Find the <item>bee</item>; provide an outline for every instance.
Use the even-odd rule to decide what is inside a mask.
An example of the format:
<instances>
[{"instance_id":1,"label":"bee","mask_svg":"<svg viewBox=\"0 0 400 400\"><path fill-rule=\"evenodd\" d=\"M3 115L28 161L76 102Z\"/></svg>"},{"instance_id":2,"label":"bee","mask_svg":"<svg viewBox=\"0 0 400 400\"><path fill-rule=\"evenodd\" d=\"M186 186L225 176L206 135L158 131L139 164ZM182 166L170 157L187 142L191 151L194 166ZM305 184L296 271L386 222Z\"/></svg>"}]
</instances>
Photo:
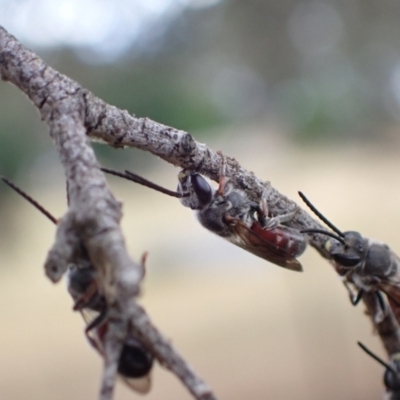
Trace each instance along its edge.
<instances>
[{"instance_id":1,"label":"bee","mask_svg":"<svg viewBox=\"0 0 400 400\"><path fill-rule=\"evenodd\" d=\"M386 294L390 305L398 320L400 316L400 279L399 270L400 260L394 252L385 244L364 237L357 231L342 232L336 227L313 206L303 193L298 193L307 206L334 232L317 229L303 229L301 233L314 234L322 234L334 239L334 241L329 240L325 242L325 249L333 261L336 270L343 279L345 286L349 293L352 304L357 306L365 292L371 292L376 294L376 312L374 316L374 322L381 323L386 314L386 305L382 296L381 291Z\"/></svg>"},{"instance_id":2,"label":"bee","mask_svg":"<svg viewBox=\"0 0 400 400\"><path fill-rule=\"evenodd\" d=\"M384 379L384 384L386 388L386 392L387 396L385 398L388 400L400 400L400 352L397 352L391 355L390 359L390 363L387 363L380 358L376 355L364 345L360 342L357 342L360 347L370 356L383 366L385 367Z\"/></svg>"},{"instance_id":3,"label":"bee","mask_svg":"<svg viewBox=\"0 0 400 400\"><path fill-rule=\"evenodd\" d=\"M107 307L106 298L102 293L97 281L97 272L88 260L84 267L71 264L67 272L67 288L74 302L73 310L80 312L86 324L85 334L89 342L99 353L103 358L105 355L104 349L105 341L105 336L108 330ZM151 372L154 360L153 356L148 350L131 327L123 345L118 364L118 372L123 381L131 388L140 393L148 393L151 387ZM55 224L59 221L53 216L42 206L35 200L6 178L2 177L4 182L33 205ZM142 264L144 269L145 255L142 259Z\"/></svg>"},{"instance_id":4,"label":"bee","mask_svg":"<svg viewBox=\"0 0 400 400\"><path fill-rule=\"evenodd\" d=\"M90 344L98 351L101 356L105 357L105 337L108 330L107 309L106 301L97 284L96 271L94 268L80 268L75 265L71 265L67 273L67 287L70 294L74 301L74 310L80 311L86 323L85 334ZM151 372L154 361L154 357L146 348L132 328L131 326L122 348L117 370L120 377L130 388L140 393L144 394L149 392L151 388ZM143 257L143 265L145 257Z\"/></svg>"},{"instance_id":5,"label":"bee","mask_svg":"<svg viewBox=\"0 0 400 400\"><path fill-rule=\"evenodd\" d=\"M222 161L221 166L219 185L217 191L213 189L201 174L183 169L178 175L178 185L176 193L163 188L127 170L123 173L104 168L103 171L135 182L172 196L177 197L184 206L194 210L201 225L210 231L251 253L275 264L294 271L302 271L302 266L297 259L305 250L307 243L305 236L298 231L282 224L291 221L298 211L298 208L287 214L272 217L269 212L265 192L259 203L250 200L246 193L233 185L226 175L225 161Z\"/></svg>"}]
</instances>

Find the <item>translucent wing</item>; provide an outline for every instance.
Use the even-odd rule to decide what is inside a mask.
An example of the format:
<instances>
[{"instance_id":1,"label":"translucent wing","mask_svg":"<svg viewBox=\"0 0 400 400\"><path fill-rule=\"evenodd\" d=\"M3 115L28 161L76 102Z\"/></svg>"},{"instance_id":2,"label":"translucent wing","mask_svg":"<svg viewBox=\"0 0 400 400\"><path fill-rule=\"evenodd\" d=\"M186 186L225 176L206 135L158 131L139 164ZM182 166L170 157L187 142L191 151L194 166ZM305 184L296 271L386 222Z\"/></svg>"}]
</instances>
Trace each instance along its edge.
<instances>
[{"instance_id":1,"label":"translucent wing","mask_svg":"<svg viewBox=\"0 0 400 400\"><path fill-rule=\"evenodd\" d=\"M84 309L80 310L82 317L87 326L88 325L98 317L99 313L99 312L92 310L88 308L82 308Z\"/></svg>"},{"instance_id":2,"label":"translucent wing","mask_svg":"<svg viewBox=\"0 0 400 400\"><path fill-rule=\"evenodd\" d=\"M295 271L302 271L302 267L300 263L283 245L287 244L287 240L284 235L286 230L283 226L268 230L264 230L259 223L254 222L251 228L249 228L240 220L230 227L233 234L232 244L233 243L259 257L285 268ZM300 245L302 248L298 250L296 255L301 255L303 247L305 250L305 242Z\"/></svg>"},{"instance_id":3,"label":"translucent wing","mask_svg":"<svg viewBox=\"0 0 400 400\"><path fill-rule=\"evenodd\" d=\"M123 376L119 374L119 376L124 383L130 388L135 391L142 394L146 394L150 391L152 382L151 375L151 370L150 373L147 375L143 377L139 378L128 378Z\"/></svg>"},{"instance_id":4,"label":"translucent wing","mask_svg":"<svg viewBox=\"0 0 400 400\"><path fill-rule=\"evenodd\" d=\"M389 302L391 308L398 322L400 323L400 288L398 284L394 285L390 285L386 284L381 289L386 295Z\"/></svg>"}]
</instances>

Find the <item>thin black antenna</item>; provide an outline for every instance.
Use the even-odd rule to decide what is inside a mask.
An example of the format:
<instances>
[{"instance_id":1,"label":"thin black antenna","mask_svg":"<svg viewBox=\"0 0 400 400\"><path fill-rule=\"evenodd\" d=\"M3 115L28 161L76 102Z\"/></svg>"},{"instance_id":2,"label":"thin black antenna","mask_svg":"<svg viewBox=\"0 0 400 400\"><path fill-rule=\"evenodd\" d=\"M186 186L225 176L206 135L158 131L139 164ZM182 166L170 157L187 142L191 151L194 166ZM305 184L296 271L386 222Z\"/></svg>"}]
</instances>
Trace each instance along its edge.
<instances>
[{"instance_id":1,"label":"thin black antenna","mask_svg":"<svg viewBox=\"0 0 400 400\"><path fill-rule=\"evenodd\" d=\"M146 179L127 170L123 173L113 170L105 168L99 168L104 172L120 177L121 177L134 182L150 188L165 194L173 197L180 198L185 197L189 195L188 193L184 193L184 194L167 189L147 180Z\"/></svg>"},{"instance_id":2,"label":"thin black antenna","mask_svg":"<svg viewBox=\"0 0 400 400\"><path fill-rule=\"evenodd\" d=\"M5 177L1 177L4 183L5 183L23 197L41 212L55 224L57 225L58 221L56 218L35 200L22 190L13 183L6 178Z\"/></svg>"},{"instance_id":3,"label":"thin black antenna","mask_svg":"<svg viewBox=\"0 0 400 400\"><path fill-rule=\"evenodd\" d=\"M390 365L384 361L379 357L376 355L364 345L360 342L358 340L357 344L370 356L378 362L383 366L388 369L396 376L398 375L398 372Z\"/></svg>"},{"instance_id":4,"label":"thin black antenna","mask_svg":"<svg viewBox=\"0 0 400 400\"><path fill-rule=\"evenodd\" d=\"M331 229L339 235L339 236L344 237L344 234L336 227L324 216L320 213L301 191L297 192L301 198L305 203L314 213L322 221Z\"/></svg>"},{"instance_id":5,"label":"thin black antenna","mask_svg":"<svg viewBox=\"0 0 400 400\"><path fill-rule=\"evenodd\" d=\"M331 232L319 229L314 229L310 228L312 229L306 229L300 230L300 233L317 233L326 235L331 237L337 240L344 245L346 245L346 244L345 240L341 237Z\"/></svg>"}]
</instances>

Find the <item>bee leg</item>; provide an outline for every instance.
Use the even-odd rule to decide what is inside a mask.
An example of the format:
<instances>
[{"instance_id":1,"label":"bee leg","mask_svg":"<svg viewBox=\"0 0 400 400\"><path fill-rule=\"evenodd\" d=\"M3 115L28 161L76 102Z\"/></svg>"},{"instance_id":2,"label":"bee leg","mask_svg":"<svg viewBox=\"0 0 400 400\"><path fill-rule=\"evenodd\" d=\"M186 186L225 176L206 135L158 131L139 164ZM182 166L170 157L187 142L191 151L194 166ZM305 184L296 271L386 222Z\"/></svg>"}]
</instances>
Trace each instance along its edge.
<instances>
[{"instance_id":1,"label":"bee leg","mask_svg":"<svg viewBox=\"0 0 400 400\"><path fill-rule=\"evenodd\" d=\"M229 181L229 178L226 177L226 163L225 158L222 153L218 151L217 154L220 155L221 159L222 159L221 164L220 173L219 186L217 191L218 195L222 195L225 193L225 189L228 181Z\"/></svg>"},{"instance_id":2,"label":"bee leg","mask_svg":"<svg viewBox=\"0 0 400 400\"><path fill-rule=\"evenodd\" d=\"M93 329L101 325L106 320L107 316L107 308L105 308L95 319L86 326L85 331L86 336L89 336L89 332Z\"/></svg>"},{"instance_id":3,"label":"bee leg","mask_svg":"<svg viewBox=\"0 0 400 400\"><path fill-rule=\"evenodd\" d=\"M387 306L381 292L376 290L375 294L376 300L376 308L375 313L373 317L375 324L378 324L382 322L386 316L387 316L388 312Z\"/></svg>"},{"instance_id":4,"label":"bee leg","mask_svg":"<svg viewBox=\"0 0 400 400\"><path fill-rule=\"evenodd\" d=\"M297 207L294 211L267 219L266 224L264 227L265 230L270 230L275 228L279 225L292 220L297 213L298 213L300 209L301 208Z\"/></svg>"},{"instance_id":5,"label":"bee leg","mask_svg":"<svg viewBox=\"0 0 400 400\"><path fill-rule=\"evenodd\" d=\"M267 199L267 190L264 190L260 202L257 212L258 214L258 220L265 230L271 230L275 228L279 225L292 220L297 213L299 212L300 208L296 206L295 210L291 212L273 217L269 218L268 219L269 211Z\"/></svg>"},{"instance_id":6,"label":"bee leg","mask_svg":"<svg viewBox=\"0 0 400 400\"><path fill-rule=\"evenodd\" d=\"M358 305L362 298L364 293L364 290L362 289L360 289L356 295L357 296L351 295L350 296L350 300L353 306L354 306Z\"/></svg>"},{"instance_id":7,"label":"bee leg","mask_svg":"<svg viewBox=\"0 0 400 400\"><path fill-rule=\"evenodd\" d=\"M376 294L375 299L376 299L375 306L375 310L374 314L373 319L376 324L381 323L387 314L387 308L384 300L382 295L378 290L374 293ZM361 300L365 292L364 289L360 289L356 295L354 295L354 293L349 291L350 293L350 300L352 304L352 305L356 306Z\"/></svg>"},{"instance_id":8,"label":"bee leg","mask_svg":"<svg viewBox=\"0 0 400 400\"><path fill-rule=\"evenodd\" d=\"M100 354L104 354L103 353L102 349L98 346L97 342L90 336L88 332L85 331L87 340L88 340L91 346L98 350Z\"/></svg>"},{"instance_id":9,"label":"bee leg","mask_svg":"<svg viewBox=\"0 0 400 400\"><path fill-rule=\"evenodd\" d=\"M381 293L378 291L374 294L376 294L375 299L376 299L375 306L375 311L373 317L374 323L377 324L381 323L383 321L387 314L387 308ZM350 300L352 304L352 305L356 306L361 300L365 292L364 289L360 289L355 297L353 293L350 294Z\"/></svg>"},{"instance_id":10,"label":"bee leg","mask_svg":"<svg viewBox=\"0 0 400 400\"><path fill-rule=\"evenodd\" d=\"M269 210L268 209L268 204L266 198L265 191L264 191L259 204L254 206L254 208L257 213L257 218L262 227L264 228L267 226L268 222L268 214Z\"/></svg>"},{"instance_id":11,"label":"bee leg","mask_svg":"<svg viewBox=\"0 0 400 400\"><path fill-rule=\"evenodd\" d=\"M94 328L93 327L89 329L87 327L85 330L85 335L91 346L96 349L100 354L104 356L104 349L100 346L99 345L98 341L94 339L95 338L91 336L90 330Z\"/></svg>"},{"instance_id":12,"label":"bee leg","mask_svg":"<svg viewBox=\"0 0 400 400\"><path fill-rule=\"evenodd\" d=\"M263 228L266 226L268 219L267 214L265 214L264 210L260 205L255 203L251 203L250 206L250 208L252 212L257 214L257 219L260 224Z\"/></svg>"},{"instance_id":13,"label":"bee leg","mask_svg":"<svg viewBox=\"0 0 400 400\"><path fill-rule=\"evenodd\" d=\"M148 252L147 251L142 254L140 266L142 270L142 275L141 279L143 280L146 274L146 261L148 256Z\"/></svg>"},{"instance_id":14,"label":"bee leg","mask_svg":"<svg viewBox=\"0 0 400 400\"><path fill-rule=\"evenodd\" d=\"M363 296L364 292L364 290L362 289L358 290L358 292L354 292L356 291L351 287L349 283L345 277L343 277L343 283L348 292L350 300L352 305L355 306L360 302Z\"/></svg>"},{"instance_id":15,"label":"bee leg","mask_svg":"<svg viewBox=\"0 0 400 400\"><path fill-rule=\"evenodd\" d=\"M373 319L376 325L377 324L381 323L388 313L387 306L381 292L376 291L374 312ZM365 292L364 289L359 289L357 293L351 288L348 281L344 278L343 282L349 294L350 300L352 305L355 306L361 301Z\"/></svg>"}]
</instances>

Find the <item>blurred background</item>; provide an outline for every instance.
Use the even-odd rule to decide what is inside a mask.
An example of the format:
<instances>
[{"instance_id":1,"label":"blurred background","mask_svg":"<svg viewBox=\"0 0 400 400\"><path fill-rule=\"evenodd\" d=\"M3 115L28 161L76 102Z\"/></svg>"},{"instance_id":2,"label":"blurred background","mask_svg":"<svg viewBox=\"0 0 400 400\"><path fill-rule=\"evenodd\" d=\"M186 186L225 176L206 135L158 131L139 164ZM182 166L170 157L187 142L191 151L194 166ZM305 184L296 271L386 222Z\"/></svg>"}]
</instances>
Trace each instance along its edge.
<instances>
[{"instance_id":1,"label":"blurred background","mask_svg":"<svg viewBox=\"0 0 400 400\"><path fill-rule=\"evenodd\" d=\"M398 183L400 160L400 3L393 0L336 1L142 0L0 0L0 24L56 69L81 83L107 102L135 114L193 133L196 139L236 159L295 201L300 188L341 230L358 230L367 236L382 240L399 252L400 191ZM141 299L153 320L221 399L239 400L326 399L372 400L382 398L382 367L355 346L358 339L384 358L384 353L368 319L363 314L363 306L352 307L343 286L329 265L310 248L301 259L305 272L299 274L274 266L206 232L177 200L113 177L107 177L115 196L124 202L123 228L129 250L136 260L148 250L147 276ZM3 400L97 398L102 360L85 340L81 317L71 310L72 302L62 284L54 286L44 277L42 264L54 237L56 227L4 185L0 189L0 396ZM0 173L18 184L58 217L66 211L64 174L46 129L38 113L22 93L4 81L0 85ZM127 168L171 189L175 187L177 170L152 156L133 149L115 150L95 143L95 150L102 164L117 169ZM149 399L184 400L192 398L172 374L156 365ZM114 399L121 400L140 397L119 383Z\"/></svg>"}]
</instances>

